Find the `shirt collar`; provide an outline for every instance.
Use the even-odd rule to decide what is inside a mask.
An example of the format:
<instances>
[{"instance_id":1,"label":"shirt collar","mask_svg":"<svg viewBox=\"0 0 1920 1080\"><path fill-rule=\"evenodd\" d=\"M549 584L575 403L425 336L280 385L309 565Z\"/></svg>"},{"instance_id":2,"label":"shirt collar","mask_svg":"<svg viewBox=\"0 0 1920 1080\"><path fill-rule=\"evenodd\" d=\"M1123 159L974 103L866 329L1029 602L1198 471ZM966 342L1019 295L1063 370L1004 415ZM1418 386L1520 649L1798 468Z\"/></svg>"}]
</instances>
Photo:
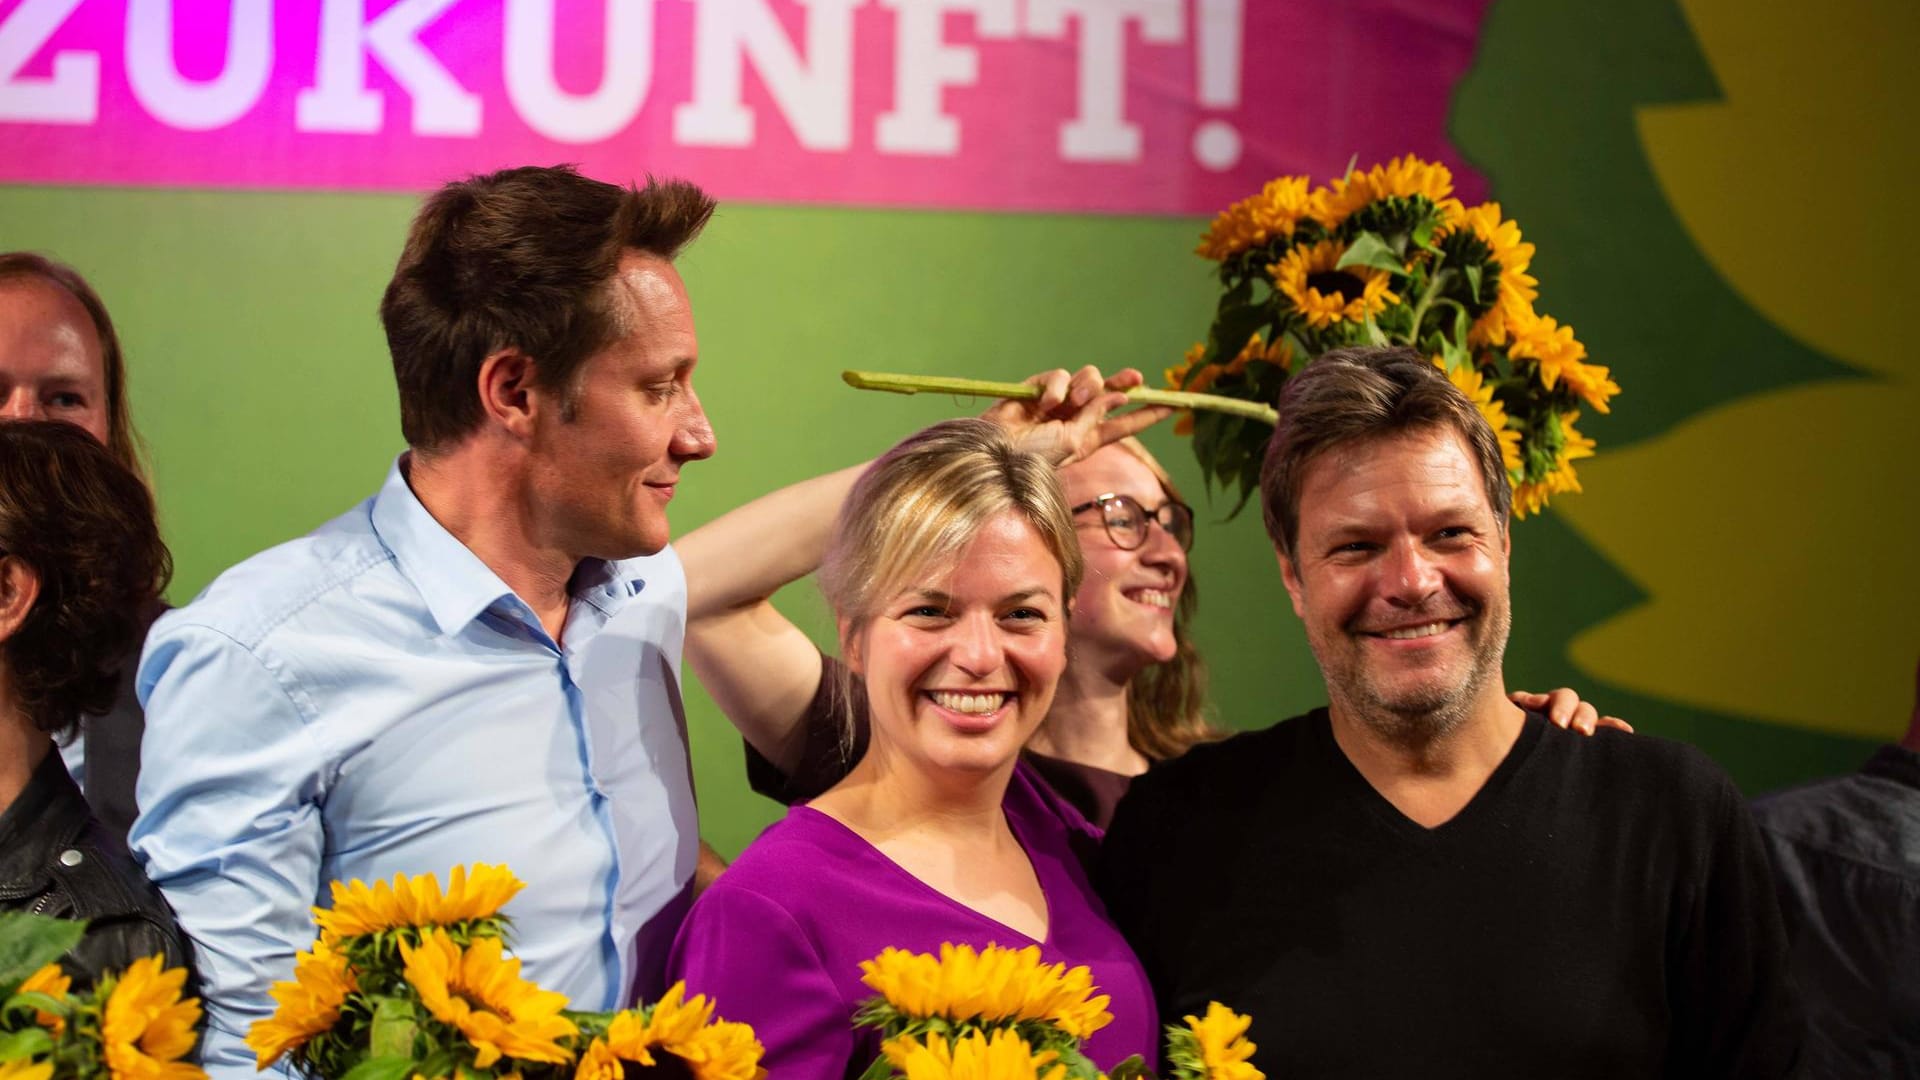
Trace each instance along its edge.
<instances>
[{"instance_id":1,"label":"shirt collar","mask_svg":"<svg viewBox=\"0 0 1920 1080\"><path fill-rule=\"evenodd\" d=\"M405 454L396 460L372 505L371 518L376 535L395 559L402 574L415 586L443 635L459 631L497 601L513 595L511 590L483 561L435 520L412 492L405 477Z\"/></svg>"},{"instance_id":2,"label":"shirt collar","mask_svg":"<svg viewBox=\"0 0 1920 1080\"><path fill-rule=\"evenodd\" d=\"M410 488L405 475L407 457L396 458L371 510L373 529L397 563L402 574L415 586L442 634L454 634L502 599L518 598L490 567L434 519ZM578 564L568 592L609 614L626 598L636 595L645 587L631 560L619 564L591 558ZM532 619L531 609L525 610L525 618Z\"/></svg>"}]
</instances>

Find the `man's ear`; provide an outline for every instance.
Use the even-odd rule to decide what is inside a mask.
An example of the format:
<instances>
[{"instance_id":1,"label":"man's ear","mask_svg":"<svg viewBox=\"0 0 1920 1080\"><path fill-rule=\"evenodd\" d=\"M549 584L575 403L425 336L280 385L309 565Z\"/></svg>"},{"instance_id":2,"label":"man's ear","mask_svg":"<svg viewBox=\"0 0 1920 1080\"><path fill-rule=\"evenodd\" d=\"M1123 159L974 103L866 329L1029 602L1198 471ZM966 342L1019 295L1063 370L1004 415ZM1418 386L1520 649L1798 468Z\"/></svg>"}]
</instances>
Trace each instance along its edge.
<instances>
[{"instance_id":1,"label":"man's ear","mask_svg":"<svg viewBox=\"0 0 1920 1080\"><path fill-rule=\"evenodd\" d=\"M1300 618L1305 619L1303 608L1303 587L1294 563L1287 554L1276 547L1275 553L1285 588L1289 594L1294 612Z\"/></svg>"},{"instance_id":2,"label":"man's ear","mask_svg":"<svg viewBox=\"0 0 1920 1080\"><path fill-rule=\"evenodd\" d=\"M10 640L23 625L37 600L40 590L40 578L37 572L17 555L0 555L0 641Z\"/></svg>"},{"instance_id":3,"label":"man's ear","mask_svg":"<svg viewBox=\"0 0 1920 1080\"><path fill-rule=\"evenodd\" d=\"M515 436L524 439L531 437L536 416L548 400L536 385L536 371L532 359L516 349L508 348L493 352L483 360L477 379L477 390L483 414Z\"/></svg>"},{"instance_id":4,"label":"man's ear","mask_svg":"<svg viewBox=\"0 0 1920 1080\"><path fill-rule=\"evenodd\" d=\"M861 653L859 637L852 632L853 628L851 620L845 617L837 617L836 621L841 660L849 670L864 677L864 659Z\"/></svg>"}]
</instances>

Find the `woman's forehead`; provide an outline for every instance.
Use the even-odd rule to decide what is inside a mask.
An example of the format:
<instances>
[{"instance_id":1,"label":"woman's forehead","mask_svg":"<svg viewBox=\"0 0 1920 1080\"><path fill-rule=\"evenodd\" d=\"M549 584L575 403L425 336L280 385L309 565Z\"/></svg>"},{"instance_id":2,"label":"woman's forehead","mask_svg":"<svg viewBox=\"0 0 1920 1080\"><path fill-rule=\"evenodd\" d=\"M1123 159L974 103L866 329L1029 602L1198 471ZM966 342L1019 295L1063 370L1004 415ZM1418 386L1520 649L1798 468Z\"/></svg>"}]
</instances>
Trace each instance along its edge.
<instances>
[{"instance_id":1,"label":"woman's forehead","mask_svg":"<svg viewBox=\"0 0 1920 1080\"><path fill-rule=\"evenodd\" d=\"M1141 460L1118 444L1110 444L1081 461L1059 470L1061 483L1070 505L1075 505L1100 495L1110 493L1129 495L1151 506L1157 504L1165 493L1163 486L1152 470Z\"/></svg>"},{"instance_id":2,"label":"woman's forehead","mask_svg":"<svg viewBox=\"0 0 1920 1080\"><path fill-rule=\"evenodd\" d=\"M987 521L960 542L957 552L933 553L902 569L884 593L890 598L936 593L941 595L1014 593L1038 584L1058 596L1065 568L1038 530L1022 515L1009 511Z\"/></svg>"}]
</instances>

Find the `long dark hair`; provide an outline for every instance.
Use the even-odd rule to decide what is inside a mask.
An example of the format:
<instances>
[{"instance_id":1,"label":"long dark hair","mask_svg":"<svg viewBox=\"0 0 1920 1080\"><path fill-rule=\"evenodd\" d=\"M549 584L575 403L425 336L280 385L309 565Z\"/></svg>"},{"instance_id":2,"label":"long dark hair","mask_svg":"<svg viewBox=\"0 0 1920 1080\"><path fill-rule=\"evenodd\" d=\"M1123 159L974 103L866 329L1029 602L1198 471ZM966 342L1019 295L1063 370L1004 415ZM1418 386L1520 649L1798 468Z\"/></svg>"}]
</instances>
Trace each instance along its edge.
<instances>
[{"instance_id":1,"label":"long dark hair","mask_svg":"<svg viewBox=\"0 0 1920 1080\"><path fill-rule=\"evenodd\" d=\"M0 659L17 706L39 730L64 736L84 713L103 713L112 705L121 666L130 656L146 623L145 615L171 578L172 561L156 527L153 499L146 484L80 427L60 421L24 421L0 424L0 555L22 561L37 577L40 591L22 624L0 644Z\"/></svg>"}]
</instances>

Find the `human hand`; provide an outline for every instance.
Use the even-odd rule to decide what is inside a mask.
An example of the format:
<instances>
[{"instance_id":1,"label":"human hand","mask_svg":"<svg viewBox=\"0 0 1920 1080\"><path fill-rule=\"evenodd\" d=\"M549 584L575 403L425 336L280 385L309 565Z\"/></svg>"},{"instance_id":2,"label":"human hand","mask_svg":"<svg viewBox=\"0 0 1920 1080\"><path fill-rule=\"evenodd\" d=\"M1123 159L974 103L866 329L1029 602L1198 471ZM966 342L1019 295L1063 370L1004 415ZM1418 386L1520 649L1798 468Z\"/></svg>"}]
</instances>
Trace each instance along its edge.
<instances>
[{"instance_id":1,"label":"human hand","mask_svg":"<svg viewBox=\"0 0 1920 1080\"><path fill-rule=\"evenodd\" d=\"M1145 379L1137 369L1126 368L1104 379L1098 369L1090 365L1071 373L1059 368L1031 376L1023 382L1040 388L1039 397L1027 400L1004 399L987 410L982 416L1000 425L1026 450L1040 454L1058 468L1082 460L1107 444L1135 434L1171 415L1174 410L1163 406L1145 406L1122 415L1109 415L1112 410L1126 404L1125 390L1141 385Z\"/></svg>"},{"instance_id":2,"label":"human hand","mask_svg":"<svg viewBox=\"0 0 1920 1080\"><path fill-rule=\"evenodd\" d=\"M1523 708L1546 711L1550 721L1559 727L1574 730L1584 735L1592 735L1601 726L1614 728L1630 733L1634 731L1633 727L1622 719L1611 716L1600 716L1594 706L1580 699L1573 689L1562 687L1547 693L1516 691L1510 694L1510 701Z\"/></svg>"}]
</instances>

